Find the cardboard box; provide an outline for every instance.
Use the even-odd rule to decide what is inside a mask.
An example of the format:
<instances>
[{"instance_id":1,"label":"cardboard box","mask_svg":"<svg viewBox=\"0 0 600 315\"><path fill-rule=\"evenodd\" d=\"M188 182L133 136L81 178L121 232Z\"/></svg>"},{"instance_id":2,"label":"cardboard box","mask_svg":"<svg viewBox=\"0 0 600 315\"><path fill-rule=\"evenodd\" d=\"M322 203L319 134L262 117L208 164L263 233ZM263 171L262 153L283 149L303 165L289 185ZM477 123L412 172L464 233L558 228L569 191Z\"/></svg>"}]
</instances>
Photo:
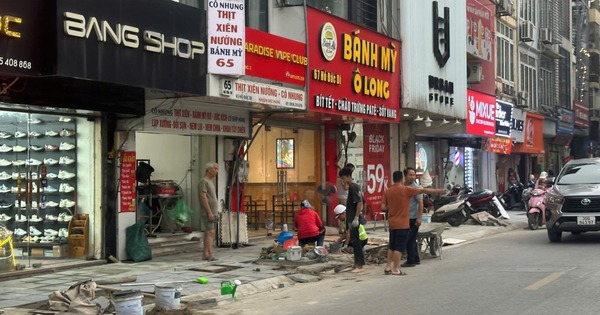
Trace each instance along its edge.
<instances>
[{"instance_id":1,"label":"cardboard box","mask_svg":"<svg viewBox=\"0 0 600 315\"><path fill-rule=\"evenodd\" d=\"M31 256L34 257L44 257L44 249L42 248L32 248L31 251Z\"/></svg>"},{"instance_id":2,"label":"cardboard box","mask_svg":"<svg viewBox=\"0 0 600 315\"><path fill-rule=\"evenodd\" d=\"M67 245L55 245L52 250L53 252L53 257L57 258L68 257L69 250L69 246Z\"/></svg>"}]
</instances>

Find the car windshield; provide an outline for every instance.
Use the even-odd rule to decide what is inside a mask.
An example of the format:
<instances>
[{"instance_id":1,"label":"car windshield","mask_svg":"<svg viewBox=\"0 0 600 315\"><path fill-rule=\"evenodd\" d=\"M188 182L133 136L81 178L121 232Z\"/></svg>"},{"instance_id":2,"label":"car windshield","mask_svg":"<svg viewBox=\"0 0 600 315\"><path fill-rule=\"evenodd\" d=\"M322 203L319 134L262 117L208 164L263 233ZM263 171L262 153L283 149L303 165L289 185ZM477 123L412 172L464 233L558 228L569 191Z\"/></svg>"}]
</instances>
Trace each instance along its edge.
<instances>
[{"instance_id":1,"label":"car windshield","mask_svg":"<svg viewBox=\"0 0 600 315\"><path fill-rule=\"evenodd\" d=\"M574 163L569 165L565 166L565 168L561 173L559 178L557 184L561 185L582 184L600 184L600 164L596 163L582 163L580 164Z\"/></svg>"}]
</instances>

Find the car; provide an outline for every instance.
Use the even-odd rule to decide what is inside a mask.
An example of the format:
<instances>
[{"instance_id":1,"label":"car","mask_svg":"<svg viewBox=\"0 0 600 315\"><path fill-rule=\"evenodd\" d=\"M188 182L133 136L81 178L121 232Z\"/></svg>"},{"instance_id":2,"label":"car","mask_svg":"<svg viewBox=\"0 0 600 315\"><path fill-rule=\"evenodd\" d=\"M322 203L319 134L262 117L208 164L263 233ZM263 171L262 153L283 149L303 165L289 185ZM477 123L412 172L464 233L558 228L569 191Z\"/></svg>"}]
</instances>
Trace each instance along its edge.
<instances>
[{"instance_id":1,"label":"car","mask_svg":"<svg viewBox=\"0 0 600 315\"><path fill-rule=\"evenodd\" d=\"M565 164L558 175L552 183L552 187L545 197L546 213L546 224L548 237L551 242L560 242L562 237L562 232L570 232L575 235L589 231L600 231L600 158L585 158L572 160Z\"/></svg>"}]
</instances>

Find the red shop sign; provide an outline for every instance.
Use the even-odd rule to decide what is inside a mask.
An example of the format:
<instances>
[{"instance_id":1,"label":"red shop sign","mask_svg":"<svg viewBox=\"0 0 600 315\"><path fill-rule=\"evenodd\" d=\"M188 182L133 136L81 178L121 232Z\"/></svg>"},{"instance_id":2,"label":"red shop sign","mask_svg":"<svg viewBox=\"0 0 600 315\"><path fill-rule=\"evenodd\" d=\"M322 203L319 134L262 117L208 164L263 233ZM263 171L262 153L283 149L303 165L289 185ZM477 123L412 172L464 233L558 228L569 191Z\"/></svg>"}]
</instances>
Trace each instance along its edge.
<instances>
[{"instance_id":1,"label":"red shop sign","mask_svg":"<svg viewBox=\"0 0 600 315\"><path fill-rule=\"evenodd\" d=\"M308 61L306 54L306 44L246 27L245 50L246 54L245 61L245 75L259 77L292 84L304 86L306 81L306 68Z\"/></svg>"},{"instance_id":2,"label":"red shop sign","mask_svg":"<svg viewBox=\"0 0 600 315\"><path fill-rule=\"evenodd\" d=\"M309 89L309 110L314 111L393 123L399 123L400 84L400 42L316 9L308 7Z\"/></svg>"},{"instance_id":3,"label":"red shop sign","mask_svg":"<svg viewBox=\"0 0 600 315\"><path fill-rule=\"evenodd\" d=\"M489 95L477 92L471 90L467 90L467 119L466 130L467 134L489 137L495 137L496 121L496 100L494 96L489 96Z\"/></svg>"},{"instance_id":4,"label":"red shop sign","mask_svg":"<svg viewBox=\"0 0 600 315\"><path fill-rule=\"evenodd\" d=\"M589 106L580 102L574 101L573 104L573 110L575 119L574 124L577 127L585 129L589 127Z\"/></svg>"},{"instance_id":5,"label":"red shop sign","mask_svg":"<svg viewBox=\"0 0 600 315\"><path fill-rule=\"evenodd\" d=\"M121 162L119 183L120 189L120 212L136 212L136 205L135 201L136 197L136 152L132 151L125 151L120 154Z\"/></svg>"},{"instance_id":6,"label":"red shop sign","mask_svg":"<svg viewBox=\"0 0 600 315\"><path fill-rule=\"evenodd\" d=\"M484 138L482 146L484 150L490 152L503 154L507 155L511 153L512 145L512 139L509 137L495 137L493 138Z\"/></svg>"},{"instance_id":7,"label":"red shop sign","mask_svg":"<svg viewBox=\"0 0 600 315\"><path fill-rule=\"evenodd\" d=\"M371 216L377 212L381 212L381 206L384 191L390 186L390 170L389 129L389 125L385 124L363 124L363 158L364 170L366 178L365 187L365 191L366 213L371 215L368 220L376 219Z\"/></svg>"}]
</instances>

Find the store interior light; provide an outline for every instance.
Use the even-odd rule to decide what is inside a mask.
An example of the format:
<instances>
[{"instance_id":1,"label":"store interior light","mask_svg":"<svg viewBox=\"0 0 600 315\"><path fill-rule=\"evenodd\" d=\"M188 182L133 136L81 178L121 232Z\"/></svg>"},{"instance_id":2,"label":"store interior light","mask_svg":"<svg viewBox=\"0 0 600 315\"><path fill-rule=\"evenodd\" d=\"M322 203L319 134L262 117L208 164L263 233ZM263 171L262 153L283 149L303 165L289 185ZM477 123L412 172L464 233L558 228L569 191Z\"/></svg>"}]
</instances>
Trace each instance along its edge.
<instances>
[{"instance_id":1,"label":"store interior light","mask_svg":"<svg viewBox=\"0 0 600 315\"><path fill-rule=\"evenodd\" d=\"M431 127L433 121L428 117L430 116L427 116L427 117L424 121L426 127Z\"/></svg>"},{"instance_id":2,"label":"store interior light","mask_svg":"<svg viewBox=\"0 0 600 315\"><path fill-rule=\"evenodd\" d=\"M417 115L417 117L413 120L416 121L422 121L425 119L419 115Z\"/></svg>"},{"instance_id":3,"label":"store interior light","mask_svg":"<svg viewBox=\"0 0 600 315\"><path fill-rule=\"evenodd\" d=\"M456 119L455 123L453 124L456 125L461 125L462 124L460 120Z\"/></svg>"},{"instance_id":4,"label":"store interior light","mask_svg":"<svg viewBox=\"0 0 600 315\"><path fill-rule=\"evenodd\" d=\"M440 126L444 125L449 123L449 121L444 118L440 124Z\"/></svg>"}]
</instances>

